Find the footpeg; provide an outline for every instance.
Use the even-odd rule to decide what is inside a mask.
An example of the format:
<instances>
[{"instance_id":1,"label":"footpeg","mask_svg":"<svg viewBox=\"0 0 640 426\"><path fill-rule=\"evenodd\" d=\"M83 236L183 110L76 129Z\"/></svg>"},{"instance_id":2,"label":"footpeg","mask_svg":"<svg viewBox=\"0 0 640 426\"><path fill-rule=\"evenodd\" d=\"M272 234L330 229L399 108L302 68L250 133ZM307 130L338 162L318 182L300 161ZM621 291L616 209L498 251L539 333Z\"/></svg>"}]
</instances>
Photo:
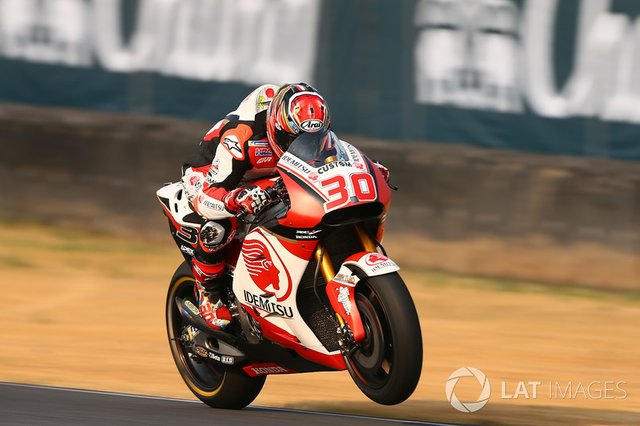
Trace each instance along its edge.
<instances>
[{"instance_id":1,"label":"footpeg","mask_svg":"<svg viewBox=\"0 0 640 426\"><path fill-rule=\"evenodd\" d=\"M181 299L176 296L175 302L183 319L188 323L196 328L203 333L225 342L232 346L236 347L240 345L237 337L221 330L214 330L210 327L208 325L202 317L196 305L188 299Z\"/></svg>"}]
</instances>

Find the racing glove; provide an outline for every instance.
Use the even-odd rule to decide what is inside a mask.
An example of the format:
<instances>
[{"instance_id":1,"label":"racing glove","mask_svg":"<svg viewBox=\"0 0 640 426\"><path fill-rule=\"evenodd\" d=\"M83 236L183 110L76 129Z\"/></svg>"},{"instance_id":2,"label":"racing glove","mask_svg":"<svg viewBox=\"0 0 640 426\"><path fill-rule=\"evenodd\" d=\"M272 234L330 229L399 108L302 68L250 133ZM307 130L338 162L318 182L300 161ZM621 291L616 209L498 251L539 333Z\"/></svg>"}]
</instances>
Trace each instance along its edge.
<instances>
[{"instance_id":1,"label":"racing glove","mask_svg":"<svg viewBox=\"0 0 640 426\"><path fill-rule=\"evenodd\" d=\"M232 191L227 194L224 199L225 207L234 214L243 213L255 215L264 209L270 200L268 193L260 187L256 185L252 185L244 188L239 188Z\"/></svg>"}]
</instances>

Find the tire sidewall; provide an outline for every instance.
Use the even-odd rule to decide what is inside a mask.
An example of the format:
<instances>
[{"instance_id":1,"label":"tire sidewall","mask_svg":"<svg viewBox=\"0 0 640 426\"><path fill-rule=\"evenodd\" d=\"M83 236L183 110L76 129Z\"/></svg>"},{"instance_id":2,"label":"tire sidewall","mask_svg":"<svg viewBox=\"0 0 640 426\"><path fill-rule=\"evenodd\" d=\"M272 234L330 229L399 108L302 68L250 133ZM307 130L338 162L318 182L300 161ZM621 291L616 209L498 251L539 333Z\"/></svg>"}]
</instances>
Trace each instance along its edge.
<instances>
[{"instance_id":1,"label":"tire sidewall","mask_svg":"<svg viewBox=\"0 0 640 426\"><path fill-rule=\"evenodd\" d=\"M367 283L359 283L356 289L357 293L359 286L368 285L376 295L378 299L385 318L379 318L381 322L385 322L391 334L391 339L394 350L394 362L391 368L389 381L383 386L377 389L372 388L362 381L354 371L354 366L349 358L344 358L348 369L354 381L363 393L376 402L386 405L398 404L408 398L414 391L419 380L422 367L423 353L421 330L417 312L409 292L397 271L392 273L378 276L360 278Z\"/></svg>"}]
</instances>

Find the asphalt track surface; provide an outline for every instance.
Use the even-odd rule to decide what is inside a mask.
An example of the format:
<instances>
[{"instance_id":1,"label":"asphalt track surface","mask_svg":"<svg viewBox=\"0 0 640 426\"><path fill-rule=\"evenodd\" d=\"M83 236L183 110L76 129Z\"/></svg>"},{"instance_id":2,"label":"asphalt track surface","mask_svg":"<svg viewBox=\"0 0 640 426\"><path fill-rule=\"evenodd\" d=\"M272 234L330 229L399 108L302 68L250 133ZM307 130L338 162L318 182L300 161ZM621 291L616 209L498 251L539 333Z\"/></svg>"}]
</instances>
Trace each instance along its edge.
<instances>
[{"instance_id":1,"label":"asphalt track surface","mask_svg":"<svg viewBox=\"0 0 640 426\"><path fill-rule=\"evenodd\" d=\"M316 412L251 406L241 410L214 410L198 401L64 388L51 387L0 382L0 425L14 426L33 425L59 426L131 425L232 425L236 426L247 425L332 425L389 425L393 424L439 426L451 426L440 423L420 422Z\"/></svg>"}]
</instances>

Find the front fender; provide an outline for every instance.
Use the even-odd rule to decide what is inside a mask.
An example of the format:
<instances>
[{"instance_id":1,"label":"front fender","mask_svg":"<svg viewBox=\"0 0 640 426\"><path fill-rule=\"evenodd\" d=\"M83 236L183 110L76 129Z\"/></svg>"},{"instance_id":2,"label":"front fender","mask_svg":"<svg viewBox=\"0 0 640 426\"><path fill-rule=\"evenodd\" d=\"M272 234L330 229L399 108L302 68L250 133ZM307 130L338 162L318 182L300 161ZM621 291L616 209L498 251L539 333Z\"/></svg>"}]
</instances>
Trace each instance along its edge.
<instances>
[{"instance_id":1,"label":"front fender","mask_svg":"<svg viewBox=\"0 0 640 426\"><path fill-rule=\"evenodd\" d=\"M375 252L360 252L351 256L344 261L343 265L358 267L365 276L378 276L397 271L400 269L394 261L379 253Z\"/></svg>"},{"instance_id":2,"label":"front fender","mask_svg":"<svg viewBox=\"0 0 640 426\"><path fill-rule=\"evenodd\" d=\"M365 336L365 332L355 299L355 291L356 285L363 275L367 277L383 275L397 271L400 269L396 263L387 257L376 252L360 252L351 256L344 261L335 277L326 285L326 292L329 300L335 312L349 325L356 343L362 340ZM355 273L354 269L357 269L359 273Z\"/></svg>"}]
</instances>

